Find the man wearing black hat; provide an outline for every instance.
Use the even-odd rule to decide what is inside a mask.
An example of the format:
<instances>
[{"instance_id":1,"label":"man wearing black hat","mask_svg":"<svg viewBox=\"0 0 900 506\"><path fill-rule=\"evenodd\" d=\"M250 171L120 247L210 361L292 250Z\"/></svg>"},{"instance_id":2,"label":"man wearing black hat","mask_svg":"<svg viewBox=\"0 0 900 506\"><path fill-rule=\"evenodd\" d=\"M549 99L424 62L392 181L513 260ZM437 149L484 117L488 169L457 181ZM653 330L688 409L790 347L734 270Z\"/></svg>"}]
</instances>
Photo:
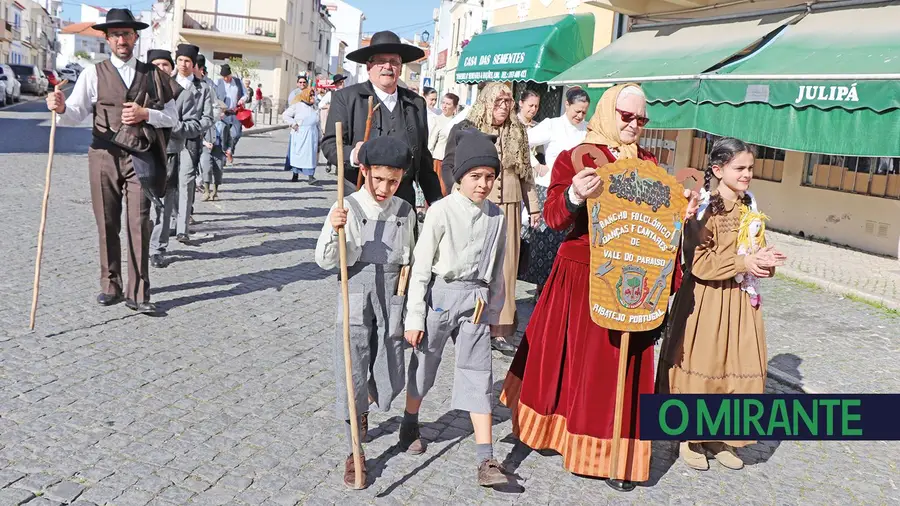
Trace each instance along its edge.
<instances>
[{"instance_id":1,"label":"man wearing black hat","mask_svg":"<svg viewBox=\"0 0 900 506\"><path fill-rule=\"evenodd\" d=\"M224 110L218 107L218 99L216 93L216 83L208 77L206 65L206 59L204 55L199 54L194 68L194 76L195 82L199 82L201 87L208 91L210 105L212 109L213 124L206 132L214 131L216 121L224 114ZM204 200L208 200L211 195L210 190L213 182L212 173L213 164L211 150L205 146L202 139L200 138L198 151L200 154L200 175L197 179L197 186L203 185L206 190ZM210 185L205 185L208 181Z\"/></svg>"},{"instance_id":2,"label":"man wearing black hat","mask_svg":"<svg viewBox=\"0 0 900 506\"><path fill-rule=\"evenodd\" d=\"M60 90L47 95L47 106L58 113L58 124L76 127L89 116L93 117L93 139L88 155L92 205L99 232L101 275L101 292L97 298L99 305L108 306L124 301L130 309L149 314L156 313L156 308L150 301L149 264L150 220L150 197L157 201L164 194L167 129L173 128L177 122L173 83L169 77L152 65L137 60L133 53L139 31L149 26L137 20L129 10L115 8L108 11L105 22L91 27L104 33L113 54L109 59L84 70L67 100ZM123 195L126 203L128 262L128 285L123 288L120 234Z\"/></svg>"},{"instance_id":3,"label":"man wearing black hat","mask_svg":"<svg viewBox=\"0 0 900 506\"><path fill-rule=\"evenodd\" d=\"M226 107L226 115L225 122L231 126L231 140L230 145L226 147L226 157L229 163L233 163L233 155L237 144L241 136L243 127L240 121L236 118L235 112L237 108L245 103L245 99L243 86L240 80L234 78L229 64L222 64L220 71L220 78L216 84L216 92L217 98L225 103Z\"/></svg>"},{"instance_id":4,"label":"man wearing black hat","mask_svg":"<svg viewBox=\"0 0 900 506\"><path fill-rule=\"evenodd\" d=\"M368 71L369 81L344 88L333 93L324 136L322 142L322 150L331 165L337 165L337 141L335 135L335 122L343 123L343 133L345 176L347 180L355 184L358 176L358 151L364 138L369 97L373 97L380 106L373 116L371 137L388 136L398 137L407 143L412 153L412 160L406 171L396 195L415 206L414 181L418 181L426 199L431 204L442 197L439 180L433 169L433 161L427 146L428 133L427 116L427 107L422 97L398 86L402 65L423 58L425 52L418 47L402 43L399 37L392 32L382 31L373 35L370 45L352 52L345 57L352 61L365 64Z\"/></svg>"}]
</instances>

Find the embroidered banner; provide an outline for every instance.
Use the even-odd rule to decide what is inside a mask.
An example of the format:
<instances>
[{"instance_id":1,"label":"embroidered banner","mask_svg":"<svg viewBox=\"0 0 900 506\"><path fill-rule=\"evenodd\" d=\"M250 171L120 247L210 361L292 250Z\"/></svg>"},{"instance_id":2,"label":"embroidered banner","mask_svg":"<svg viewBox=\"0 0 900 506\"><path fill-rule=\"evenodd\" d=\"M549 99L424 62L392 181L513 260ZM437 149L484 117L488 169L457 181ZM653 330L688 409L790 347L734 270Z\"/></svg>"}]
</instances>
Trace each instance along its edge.
<instances>
[{"instance_id":1,"label":"embroidered banner","mask_svg":"<svg viewBox=\"0 0 900 506\"><path fill-rule=\"evenodd\" d=\"M587 207L590 219L591 268L590 289L591 320L607 329L634 332L651 330L660 326L666 313L687 202L683 195L683 186L662 168L651 162L637 159L624 159L603 166L597 170L603 181L602 194L597 198L588 200ZM604 160L603 154L594 145L584 144L574 151L572 159L581 160L583 155L588 154L594 159ZM590 150L598 150L597 156Z\"/></svg>"}]
</instances>

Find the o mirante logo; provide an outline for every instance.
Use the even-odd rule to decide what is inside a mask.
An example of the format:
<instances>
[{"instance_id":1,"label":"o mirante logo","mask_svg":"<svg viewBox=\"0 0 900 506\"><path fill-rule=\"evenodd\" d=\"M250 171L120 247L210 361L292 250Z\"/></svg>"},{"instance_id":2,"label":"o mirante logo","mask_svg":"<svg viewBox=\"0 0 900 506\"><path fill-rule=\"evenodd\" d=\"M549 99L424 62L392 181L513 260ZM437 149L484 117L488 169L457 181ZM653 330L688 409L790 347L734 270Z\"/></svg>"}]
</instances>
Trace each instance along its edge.
<instances>
[{"instance_id":1,"label":"o mirante logo","mask_svg":"<svg viewBox=\"0 0 900 506\"><path fill-rule=\"evenodd\" d=\"M900 394L865 394L859 395L833 394L809 395L640 395L640 427L641 439L705 441L775 440L900 440L900 426L896 422L900 409Z\"/></svg>"}]
</instances>

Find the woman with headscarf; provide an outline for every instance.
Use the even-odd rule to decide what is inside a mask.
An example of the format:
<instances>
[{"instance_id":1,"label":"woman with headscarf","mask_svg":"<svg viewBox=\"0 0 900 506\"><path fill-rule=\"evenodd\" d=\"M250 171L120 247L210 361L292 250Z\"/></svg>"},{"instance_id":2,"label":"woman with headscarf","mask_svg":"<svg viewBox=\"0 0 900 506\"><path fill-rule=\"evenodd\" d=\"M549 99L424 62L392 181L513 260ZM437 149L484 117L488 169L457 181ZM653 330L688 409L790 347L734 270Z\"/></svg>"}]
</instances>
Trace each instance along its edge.
<instances>
[{"instance_id":1,"label":"woman with headscarf","mask_svg":"<svg viewBox=\"0 0 900 506\"><path fill-rule=\"evenodd\" d=\"M560 247L551 272L505 381L500 400L512 410L513 431L522 443L534 449L552 449L562 454L565 468L574 474L605 478L608 485L619 491L633 491L636 483L649 479L651 442L640 439L638 429L638 394L654 392L654 342L661 330L632 334L625 388L623 423L618 467L625 470L625 480L611 480L611 445L615 408L620 332L603 328L592 322L589 305L590 250L586 201L602 193L603 182L592 167L605 164L593 162L587 154L580 162L572 159L572 150L565 150L558 155L553 166L543 218L554 230L572 229ZM639 85L629 84L612 87L604 93L589 124L584 143L596 145L610 162L625 158L638 158L655 162L653 155L639 147L637 142L647 121L645 96ZM680 269L676 269L674 284L680 281ZM696 211L695 198L688 211ZM576 172L576 164L587 168Z\"/></svg>"},{"instance_id":2,"label":"woman with headscarf","mask_svg":"<svg viewBox=\"0 0 900 506\"><path fill-rule=\"evenodd\" d=\"M291 126L289 162L293 175L291 181L296 183L302 173L310 184L315 183L314 173L317 165L319 134L319 115L313 106L314 102L314 88L306 88L296 95L291 104L283 114L284 121Z\"/></svg>"},{"instance_id":3,"label":"woman with headscarf","mask_svg":"<svg viewBox=\"0 0 900 506\"><path fill-rule=\"evenodd\" d=\"M512 115L513 97L509 88L504 83L490 82L481 90L466 119L451 127L442 165L442 176L447 189L453 188L455 181L452 174L460 130L474 129L497 137L496 144L501 161L501 171L488 198L502 209L505 215L507 235L503 273L505 281L505 302L500 318L500 324L492 327L492 346L499 351L510 352L515 349L509 342L517 327L515 290L517 278L520 248L522 217L520 211L523 199L535 221L539 210L534 185L527 138L524 126Z\"/></svg>"}]
</instances>

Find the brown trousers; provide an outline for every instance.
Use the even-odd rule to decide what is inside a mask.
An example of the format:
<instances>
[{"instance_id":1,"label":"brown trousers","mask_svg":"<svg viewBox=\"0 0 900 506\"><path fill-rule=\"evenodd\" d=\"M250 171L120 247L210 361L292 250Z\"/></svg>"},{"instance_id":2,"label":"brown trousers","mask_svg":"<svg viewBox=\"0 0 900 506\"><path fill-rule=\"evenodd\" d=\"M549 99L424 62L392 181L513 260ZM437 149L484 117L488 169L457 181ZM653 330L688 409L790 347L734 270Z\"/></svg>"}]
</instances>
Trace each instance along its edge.
<instances>
[{"instance_id":1,"label":"brown trousers","mask_svg":"<svg viewBox=\"0 0 900 506\"><path fill-rule=\"evenodd\" d=\"M514 335L517 329L516 285L517 283L521 233L521 202L499 204L505 216L507 232L503 270L505 285L505 301L500 316L499 325L491 327L492 337L501 337L508 338Z\"/></svg>"},{"instance_id":2,"label":"brown trousers","mask_svg":"<svg viewBox=\"0 0 900 506\"><path fill-rule=\"evenodd\" d=\"M88 153L91 199L98 230L102 292L111 295L122 292L122 254L120 238L123 194L125 199L127 226L126 231L128 254L128 283L124 293L125 297L139 303L150 301L149 266L149 247L151 232L151 224L149 219L150 201L143 193L139 180L133 168L130 155L119 149L100 149L90 148Z\"/></svg>"}]
</instances>

